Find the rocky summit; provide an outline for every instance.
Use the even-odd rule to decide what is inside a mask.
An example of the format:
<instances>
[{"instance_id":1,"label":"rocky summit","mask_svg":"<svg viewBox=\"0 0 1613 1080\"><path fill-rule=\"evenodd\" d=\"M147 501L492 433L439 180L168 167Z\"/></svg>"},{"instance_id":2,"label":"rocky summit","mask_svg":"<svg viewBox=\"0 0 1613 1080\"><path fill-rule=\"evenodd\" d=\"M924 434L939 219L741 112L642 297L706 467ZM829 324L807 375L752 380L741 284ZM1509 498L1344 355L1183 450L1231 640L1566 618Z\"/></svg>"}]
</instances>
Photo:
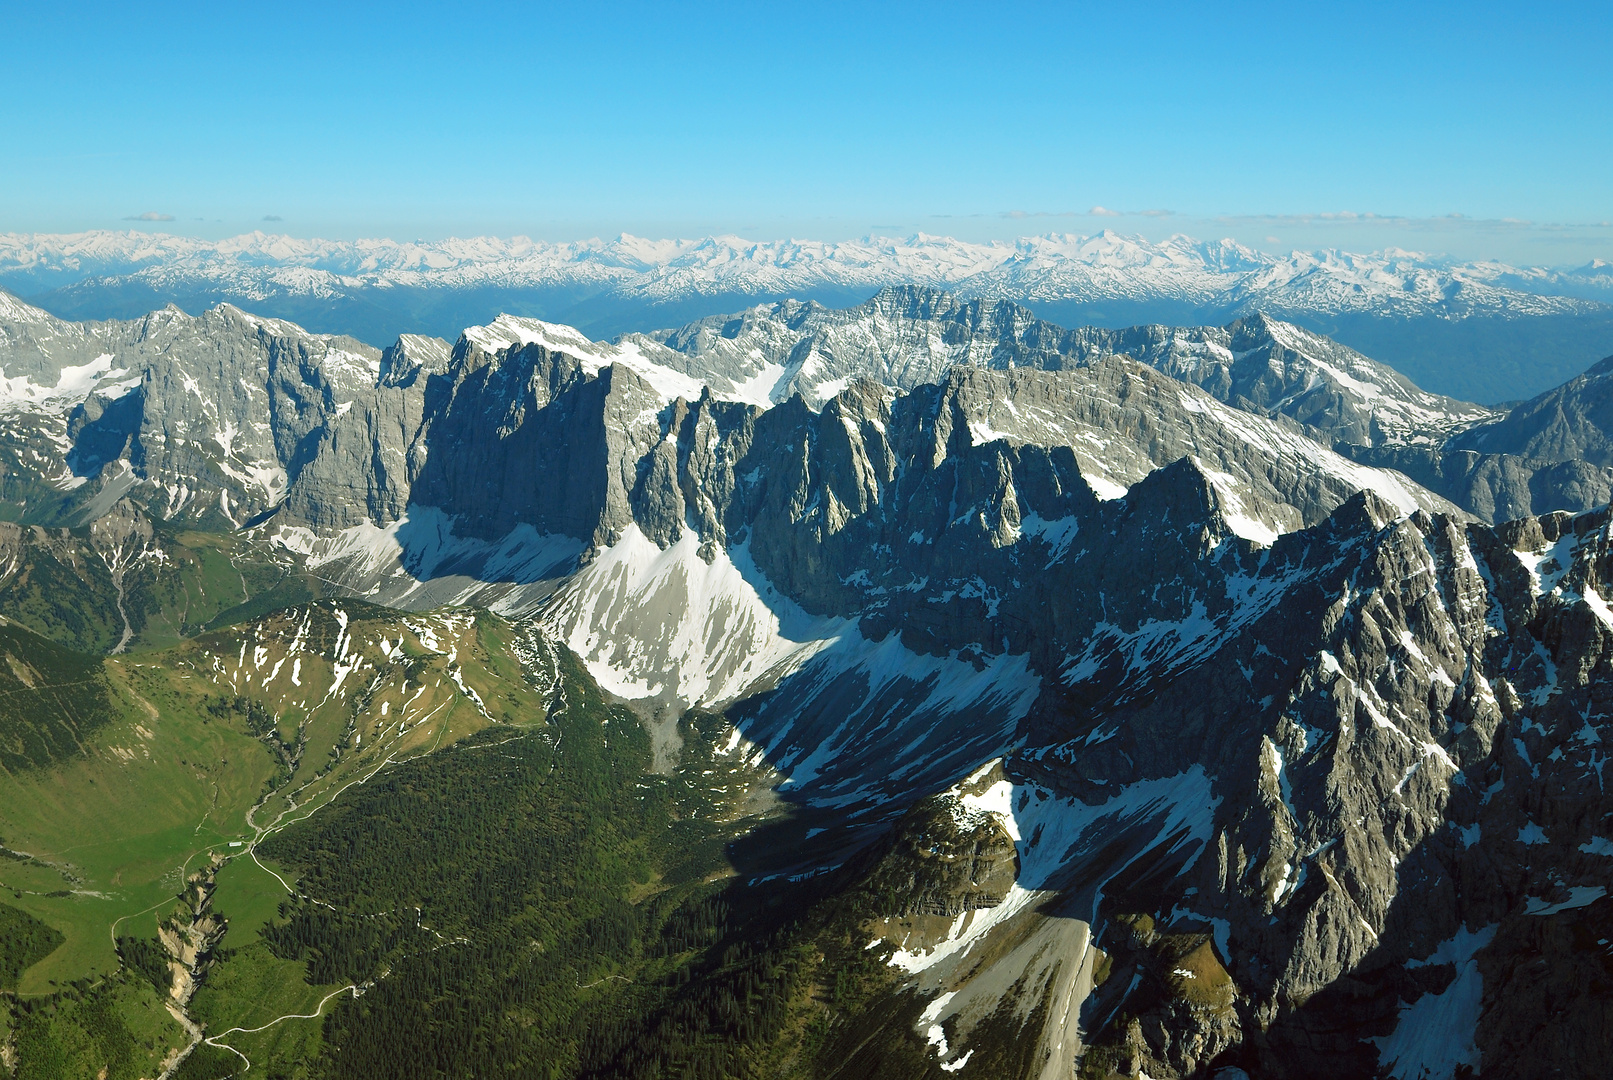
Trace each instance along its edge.
<instances>
[{"instance_id":1,"label":"rocky summit","mask_svg":"<svg viewBox=\"0 0 1613 1080\"><path fill-rule=\"evenodd\" d=\"M1353 348L1251 308L1220 325L1066 329L1008 301L900 284L846 309L790 300L604 342L558 324L506 315L448 341L406 334L384 349L221 305L195 317L173 307L131 321L69 322L0 294L0 645L6 650L0 880L14 893L14 984L55 1004L13 1007L6 1062L91 1045L112 985L152 1015L150 1074L348 1076L1247 1077L1591 1077L1613 1060L1613 805L1603 776L1613 738L1613 418L1605 400L1611 359L1529 402L1490 408L1431 393ZM115 828L106 794L184 807L126 863L70 851L64 836Z\"/></svg>"}]
</instances>

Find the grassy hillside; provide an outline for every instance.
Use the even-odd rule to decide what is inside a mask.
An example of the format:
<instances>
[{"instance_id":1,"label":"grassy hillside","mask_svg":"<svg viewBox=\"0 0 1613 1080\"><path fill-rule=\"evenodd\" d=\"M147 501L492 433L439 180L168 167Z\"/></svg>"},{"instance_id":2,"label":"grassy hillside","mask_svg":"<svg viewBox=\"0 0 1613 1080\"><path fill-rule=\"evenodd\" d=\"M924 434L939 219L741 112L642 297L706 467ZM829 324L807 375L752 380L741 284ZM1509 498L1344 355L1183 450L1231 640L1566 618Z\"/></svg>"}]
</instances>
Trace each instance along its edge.
<instances>
[{"instance_id":1,"label":"grassy hillside","mask_svg":"<svg viewBox=\"0 0 1613 1080\"><path fill-rule=\"evenodd\" d=\"M99 659L74 652L0 617L0 767L10 774L40 768L82 755L97 729L109 722L114 712L111 689Z\"/></svg>"},{"instance_id":2,"label":"grassy hillside","mask_svg":"<svg viewBox=\"0 0 1613 1080\"><path fill-rule=\"evenodd\" d=\"M325 602L276 613L153 653L104 658L71 651L12 623L0 624L0 882L8 906L0 909L0 972L17 990L9 1028L17 1049L56 1063L71 1076L81 1063L125 1061L132 1075L154 1075L161 1056L189 1042L167 1010L158 927L179 925L197 878L217 879L217 908L233 923L227 947L249 946L288 894L272 860L257 855L257 843L316 813L341 791L362 786L386 766L444 746L491 725L542 723L544 698L521 674L518 633L492 616L453 612L411 617L361 604ZM150 1031L129 1043L114 1032L112 1043L146 1048L120 1057L93 1037L115 1014L156 1008ZM296 971L289 984L303 986L301 964L274 961ZM307 995L295 991L286 999L300 1008Z\"/></svg>"},{"instance_id":3,"label":"grassy hillside","mask_svg":"<svg viewBox=\"0 0 1613 1080\"><path fill-rule=\"evenodd\" d=\"M323 584L290 564L283 553L265 543L237 535L175 529L146 520L131 508L118 530L99 523L95 529L23 527L0 522L0 614L71 649L105 655L123 642L126 615L131 635L124 648L137 652L165 648L210 629L238 623L323 596Z\"/></svg>"},{"instance_id":4,"label":"grassy hillside","mask_svg":"<svg viewBox=\"0 0 1613 1080\"><path fill-rule=\"evenodd\" d=\"M524 629L482 612L399 613L352 602L324 601L280 611L155 652L105 659L75 654L16 627L8 639L17 723L68 731L48 675L79 674L105 701L98 724L71 728L74 740L0 774L0 883L13 913L0 908L0 939L16 975L4 1036L24 1076L150 1076L184 1050L183 1080L239 1075L332 1078L516 1075L571 1077L933 1075L934 1059L912 1027L920 1007L866 942L878 902L862 864L797 883L753 880L743 851L777 850L804 827L768 795L776 778L720 715L693 713L679 722L683 747L674 771L656 773L646 730L632 712L607 700L573 656ZM175 1011L206 1029L195 1047Z\"/></svg>"}]
</instances>

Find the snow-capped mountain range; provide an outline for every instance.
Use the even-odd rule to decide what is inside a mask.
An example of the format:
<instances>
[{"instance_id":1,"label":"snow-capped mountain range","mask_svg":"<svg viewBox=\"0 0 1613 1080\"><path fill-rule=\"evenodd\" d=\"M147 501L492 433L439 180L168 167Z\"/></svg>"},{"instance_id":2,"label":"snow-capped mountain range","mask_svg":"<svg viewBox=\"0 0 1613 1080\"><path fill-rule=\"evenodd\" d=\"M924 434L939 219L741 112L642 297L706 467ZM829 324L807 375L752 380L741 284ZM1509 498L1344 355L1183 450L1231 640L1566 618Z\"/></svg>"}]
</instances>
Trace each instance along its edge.
<instances>
[{"instance_id":1,"label":"snow-capped mountain range","mask_svg":"<svg viewBox=\"0 0 1613 1080\"><path fill-rule=\"evenodd\" d=\"M965 300L1011 300L1063 326L1222 325L1257 313L1290 322L1388 363L1426 389L1481 403L1513 401L1557 386L1613 351L1613 268L1600 261L1573 268L1523 268L1392 250L1369 254L1326 251L1269 255L1227 240L1202 242L1181 235L1159 242L1113 233L1033 237L1011 242L973 243L926 235L846 241L648 240L629 236L565 243L487 237L426 242L309 240L255 233L216 242L130 231L69 235L0 235L0 287L66 320L132 320L171 304L193 313L225 303L322 332L384 342L409 332L455 340L463 327L487 324L503 313L574 326L596 341L671 328L762 303L792 300L845 308L891 286L935 287Z\"/></svg>"},{"instance_id":2,"label":"snow-capped mountain range","mask_svg":"<svg viewBox=\"0 0 1613 1080\"><path fill-rule=\"evenodd\" d=\"M1202 241L1179 235L1159 242L1106 230L1095 235L1055 234L1002 242L974 243L930 235L831 242L801 240L753 241L731 236L686 240L652 240L629 236L561 243L487 237L425 241L299 239L256 232L216 242L141 232L98 231L66 235L0 233L0 283L23 296L110 278L133 279L154 288L209 287L245 299L291 294L330 298L366 288L576 288L611 291L661 301L704 295L803 295L827 288L871 292L892 282L931 285L968 297L1053 301L1165 301L1230 312L1262 311L1276 315L1355 312L1457 318L1472 314L1536 315L1590 312L1613 301L1613 267L1600 260L1575 268L1514 267L1497 262L1466 263L1395 249L1362 255L1334 250L1270 255L1228 240Z\"/></svg>"}]
</instances>

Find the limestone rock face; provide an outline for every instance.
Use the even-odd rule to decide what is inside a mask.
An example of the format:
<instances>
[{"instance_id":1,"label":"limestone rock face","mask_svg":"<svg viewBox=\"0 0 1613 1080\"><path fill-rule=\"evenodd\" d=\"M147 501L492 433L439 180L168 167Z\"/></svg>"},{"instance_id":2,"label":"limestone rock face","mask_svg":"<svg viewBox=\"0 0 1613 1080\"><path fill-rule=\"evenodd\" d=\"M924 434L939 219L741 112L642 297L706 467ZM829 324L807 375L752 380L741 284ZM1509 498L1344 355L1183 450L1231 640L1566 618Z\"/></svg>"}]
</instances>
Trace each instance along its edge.
<instances>
[{"instance_id":1,"label":"limestone rock face","mask_svg":"<svg viewBox=\"0 0 1613 1080\"><path fill-rule=\"evenodd\" d=\"M874 382L890 397L970 378L1010 377L1011 391L968 392L964 419L977 442L998 431L1036 443L1071 445L1102 494L1136 481L1147 469L1201 449L1203 428L1274 422L1300 441L1279 475L1256 486L1277 486L1301 514L1281 527L1317 520L1304 501L1337 504L1331 493L1304 494L1305 472L1339 473L1314 455L1318 443L1368 466L1398 470L1484 520L1595 505L1613 489L1613 466L1597 458L1599 376L1592 373L1507 415L1424 392L1384 365L1290 324L1255 314L1223 327L1064 330L1005 300L960 300L933 288L891 287L852 309L788 302L603 345L566 328L508 317L468 330L457 345L408 334L383 351L222 305L196 318L172 308L130 322L68 323L8 299L0 337L0 360L24 380L23 413L46 428L38 448L61 459L55 480L86 502L110 488L97 513L137 482L152 488L155 515L238 525L278 509L280 520L324 531L397 522L412 502L444 507L451 498L471 500L461 524L479 536L526 515L563 523L569 535L620 536L626 505L678 520L665 459L638 445L675 398L774 407L798 395L814 415L855 382ZM523 467L501 453L542 446L602 504L591 528L518 492L507 513L485 513L473 490L499 502L511 483L492 474ZM566 381L608 378L608 438L621 460L607 465L582 429L526 426L526 412L547 409ZM495 454L484 473L480 453L450 454L478 471L430 457L431 444L464 441ZM573 370L538 392L552 365L529 349L567 358ZM1009 413L1049 387L1060 387L1030 412ZM1248 484L1248 469L1216 464L1208 466ZM1184 381L1209 397L1176 401ZM1064 381L1025 379L1037 372L1063 372ZM1359 489L1359 476L1332 485Z\"/></svg>"},{"instance_id":2,"label":"limestone rock face","mask_svg":"<svg viewBox=\"0 0 1613 1080\"><path fill-rule=\"evenodd\" d=\"M1425 447L1338 447L1340 452L1364 464L1398 471L1486 521L1500 522L1556 510L1582 512L1607 503L1613 494L1613 468L1580 460L1540 460L1507 453L1483 453L1468 449L1437 449Z\"/></svg>"},{"instance_id":3,"label":"limestone rock face","mask_svg":"<svg viewBox=\"0 0 1613 1080\"><path fill-rule=\"evenodd\" d=\"M1488 418L1453 431L1447 439L1422 445L1338 446L1342 452L1363 463L1398 470L1485 520L1496 522L1561 510L1582 512L1607 503L1613 491L1613 360L1608 358L1563 385Z\"/></svg>"},{"instance_id":4,"label":"limestone rock face","mask_svg":"<svg viewBox=\"0 0 1613 1080\"><path fill-rule=\"evenodd\" d=\"M925 800L906 813L893 831L890 847L867 880L867 886L875 895L882 917L895 920L927 915L950 920L968 911L995 907L1004 902L1017 877L1017 858L1014 843L996 815L970 810L943 796Z\"/></svg>"},{"instance_id":5,"label":"limestone rock face","mask_svg":"<svg viewBox=\"0 0 1613 1080\"><path fill-rule=\"evenodd\" d=\"M257 318L226 305L194 318L172 308L129 323L102 324L92 328L112 368L71 407L65 430L73 445L65 460L69 490L80 490L94 504L96 489L120 497L136 481L148 484L153 514L238 525L279 506L307 466L324 456L310 483L323 471L326 499L301 501L320 523L352 524L386 510L384 473L376 471L387 456L385 424L373 423L374 435L363 447L334 447L337 427L358 427L377 411L370 397L380 363L380 352L352 339L307 334L293 324ZM343 481L332 486L332 472L345 466Z\"/></svg>"},{"instance_id":6,"label":"limestone rock face","mask_svg":"<svg viewBox=\"0 0 1613 1080\"><path fill-rule=\"evenodd\" d=\"M1334 515L1329 564L1182 678L1157 682L1135 703L1113 694L1088 706L1093 732L1026 758L1026 776L1094 801L1113 786L1204 764L1224 794L1213 833L1171 903L1150 891L1117 891L1116 906L1151 896L1153 912L1171 910L1179 923L1226 921L1218 946L1260 1032L1245 1048L1266 1075L1369 1074L1375 1057L1362 1033L1393 1035L1450 988L1422 969L1443 964L1458 978L1476 980L1502 942L1495 930L1591 919L1605 891L1608 866L1584 853L1602 850L1607 809L1598 762L1610 720L1602 699L1613 627L1600 600L1608 548L1608 514L1552 516L1493 530L1420 514L1394 521L1365 503ZM1526 1035L1554 1023L1539 1005L1553 993L1537 980L1512 980L1467 998L1486 1062L1522 1052ZM1553 1066L1569 1072L1597 1037L1577 1027L1549 1051ZM1482 1016L1517 1017L1517 1009L1533 1018L1489 1028ZM1574 1024L1587 1024L1600 1005L1590 1005Z\"/></svg>"},{"instance_id":7,"label":"limestone rock face","mask_svg":"<svg viewBox=\"0 0 1613 1080\"><path fill-rule=\"evenodd\" d=\"M800 393L810 404L821 404L848 382L861 378L904 390L941 379L951 367L1060 370L1088 366L1111 356L1126 356L1176 379L1195 384L1220 401L1264 415L1282 415L1343 442L1367 446L1430 441L1491 416L1487 408L1424 392L1390 368L1317 334L1256 314L1222 327L1137 326L1123 331L1088 327L1071 331L1040 319L1024 307L1004 300L963 300L931 287L886 287L862 305L841 310L790 301L699 321L681 328L625 338L668 367L735 385L764 378L773 402Z\"/></svg>"},{"instance_id":8,"label":"limestone rock face","mask_svg":"<svg viewBox=\"0 0 1613 1080\"><path fill-rule=\"evenodd\" d=\"M1492 453L1506 453L1538 461L1581 461L1600 467L1613 466L1613 378L1613 357L1606 358L1569 382L1521 404L1491 422L1474 427L1452 441L1453 448Z\"/></svg>"}]
</instances>

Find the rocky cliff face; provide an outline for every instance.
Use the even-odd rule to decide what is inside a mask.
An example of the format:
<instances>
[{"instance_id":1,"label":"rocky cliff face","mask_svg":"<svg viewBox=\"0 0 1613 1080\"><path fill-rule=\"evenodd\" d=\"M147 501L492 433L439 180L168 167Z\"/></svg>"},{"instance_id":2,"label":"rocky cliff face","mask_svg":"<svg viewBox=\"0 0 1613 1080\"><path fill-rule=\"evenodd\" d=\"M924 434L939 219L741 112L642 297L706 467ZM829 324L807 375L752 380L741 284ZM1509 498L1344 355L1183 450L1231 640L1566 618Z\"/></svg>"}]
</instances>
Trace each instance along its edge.
<instances>
[{"instance_id":1,"label":"rocky cliff face","mask_svg":"<svg viewBox=\"0 0 1613 1080\"><path fill-rule=\"evenodd\" d=\"M1584 511L1605 504L1613 491L1613 445L1608 434L1613 428L1613 401L1607 376L1613 373L1612 357L1557 388L1485 420L1456 431L1441 444L1418 446L1339 447L1353 459L1403 472L1488 521L1504 521L1555 510Z\"/></svg>"},{"instance_id":2,"label":"rocky cliff face","mask_svg":"<svg viewBox=\"0 0 1613 1080\"><path fill-rule=\"evenodd\" d=\"M1233 593L1280 593L1280 599L1207 635L1191 653L1124 654L1129 664L1078 668L1047 682L995 784L971 780L948 796L969 812L995 806L1019 843L1017 888L1002 904L922 938L920 925L880 925L896 963L939 996L930 1021L945 1026L950 1062L962 1060L980 1010L969 1002L1003 978L1000 967L959 964L959 955L999 956L1025 935L1067 919L1076 935L1067 962L1096 947L1079 1023L1021 1033L1051 1046L1083 1043L1082 1068L1186 1077L1230 1063L1267 1076L1360 1075L1449 1076L1462 1065L1572 1075L1608 1051L1596 991L1569 1002L1554 974L1516 978L1511 969L1531 947L1560 956L1606 924L1607 801L1601 783L1610 720L1599 700L1613 624L1600 595L1610 533L1608 513L1529 520L1497 530L1418 513L1406 518L1364 495L1313 529L1288 535L1259 555L1211 545L1199 565ZM1053 983L1028 980L1033 990L1009 995L1021 1015L1056 1016ZM1605 981L1608 953L1599 946L1587 976Z\"/></svg>"},{"instance_id":3,"label":"rocky cliff face","mask_svg":"<svg viewBox=\"0 0 1613 1080\"><path fill-rule=\"evenodd\" d=\"M868 380L900 393L942 381L955 366L987 370L1095 371L1122 356L1201 389L1223 406L1278 422L1365 465L1394 469L1485 520L1596 505L1613 483L1613 472L1596 458L1595 377L1586 376L1500 420L1489 410L1423 392L1393 371L1320 336L1258 315L1221 327L1064 330L1004 301L962 301L929 288L888 288L865 304L842 310L789 302L606 345L552 324L506 317L468 331L453 350L438 340L406 335L383 354L351 340L308 334L288 323L249 316L225 305L196 320L172 309L129 323L71 324L9 300L0 333L0 354L15 372L6 412L7 442L60 462L52 480L74 506L110 486L99 511L140 481L162 491L161 515L242 523L280 506L283 518L327 530L406 517L415 479L424 473L433 506L473 486L426 464L430 439L467 437L465 395L520 395L500 354L518 344L571 358L581 376L639 377L646 397L639 410L616 425L642 426L652 398L735 401L769 408L799 394L814 412L855 381ZM1084 464L1099 485L1136 468L1097 468L1106 454L1092 453ZM1552 433L1543 428L1559 401L1573 401ZM1045 422L1036 439L1069 440ZM1113 445L1136 461L1131 439ZM39 490L35 504L60 501Z\"/></svg>"},{"instance_id":4,"label":"rocky cliff face","mask_svg":"<svg viewBox=\"0 0 1613 1080\"><path fill-rule=\"evenodd\" d=\"M1474 427L1453 440L1453 448L1488 453L1503 453L1538 461L1578 461L1603 468L1613 465L1613 386L1613 357L1609 357L1565 384L1521 404L1491 422Z\"/></svg>"},{"instance_id":5,"label":"rocky cliff face","mask_svg":"<svg viewBox=\"0 0 1613 1080\"><path fill-rule=\"evenodd\" d=\"M678 329L621 339L663 366L741 384L762 382L775 403L797 393L816 406L854 379L868 379L902 390L939 380L953 366L1058 370L1089 365L1112 356L1127 356L1177 379L1195 384L1219 400L1248 411L1295 420L1332 439L1363 446L1437 442L1447 434L1489 417L1489 409L1424 392L1389 368L1321 336L1258 314L1223 327L1140 326L1125 330L1065 329L1037 318L1027 308L1002 300L961 300L939 290L909 286L885 288L864 304L840 311L791 301L704 320Z\"/></svg>"},{"instance_id":6,"label":"rocky cliff face","mask_svg":"<svg viewBox=\"0 0 1613 1080\"><path fill-rule=\"evenodd\" d=\"M1556 510L1585 511L1607 503L1613 492L1613 467L1598 465L1581 459L1541 460L1508 453L1483 453L1463 448L1397 447L1352 447L1340 445L1339 450L1353 460L1376 467L1396 470L1488 522L1501 522ZM1465 432L1457 441L1465 441Z\"/></svg>"},{"instance_id":7,"label":"rocky cliff face","mask_svg":"<svg viewBox=\"0 0 1613 1080\"><path fill-rule=\"evenodd\" d=\"M375 401L382 354L354 340L308 335L292 324L255 318L225 305L195 319L173 309L118 327L109 347L128 380L113 396L100 387L90 391L67 415L67 434L73 445L65 460L73 484L94 479L123 493L138 480L161 492L153 502L161 517L217 518L236 526L282 503L310 463L321 462L305 483L317 488L320 476L347 464L346 491L327 490L317 504L338 515L384 515L387 506L373 494L386 483L388 412L407 414L407 393L390 393ZM338 436L342 428L370 436L361 452ZM318 519L316 500L302 499L305 512Z\"/></svg>"}]
</instances>

